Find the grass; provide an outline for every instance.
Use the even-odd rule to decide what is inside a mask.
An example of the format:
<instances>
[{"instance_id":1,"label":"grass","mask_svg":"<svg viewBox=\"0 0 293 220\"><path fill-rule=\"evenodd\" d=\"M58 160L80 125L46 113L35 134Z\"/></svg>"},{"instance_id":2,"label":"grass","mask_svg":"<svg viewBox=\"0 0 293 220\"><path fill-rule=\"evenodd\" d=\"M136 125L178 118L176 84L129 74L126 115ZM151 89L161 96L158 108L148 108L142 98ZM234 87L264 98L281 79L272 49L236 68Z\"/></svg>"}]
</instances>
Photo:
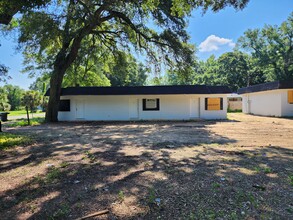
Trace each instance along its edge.
<instances>
[{"instance_id":1,"label":"grass","mask_svg":"<svg viewBox=\"0 0 293 220\"><path fill-rule=\"evenodd\" d=\"M9 113L9 116L17 116L26 115L26 113L27 115L26 110L22 109L24 110L19 110L9 111L10 115ZM34 113L32 114L38 113L42 113L42 111L40 110L38 110ZM30 111L29 114L31 115Z\"/></svg>"},{"instance_id":2,"label":"grass","mask_svg":"<svg viewBox=\"0 0 293 220\"><path fill-rule=\"evenodd\" d=\"M51 168L49 172L47 174L45 178L45 182L49 184L50 183L55 183L59 180L61 176L61 172L59 168L58 168L52 167L54 168Z\"/></svg>"},{"instance_id":3,"label":"grass","mask_svg":"<svg viewBox=\"0 0 293 220\"><path fill-rule=\"evenodd\" d=\"M10 123L8 123L4 126L11 127L26 126L28 126L28 121L25 119L20 119L16 120L17 121ZM30 119L30 125L32 126L39 125L43 123L44 123L44 118L42 117L38 117Z\"/></svg>"},{"instance_id":4,"label":"grass","mask_svg":"<svg viewBox=\"0 0 293 220\"><path fill-rule=\"evenodd\" d=\"M124 192L120 190L118 194L118 197L119 201L123 201L125 197Z\"/></svg>"},{"instance_id":5,"label":"grass","mask_svg":"<svg viewBox=\"0 0 293 220\"><path fill-rule=\"evenodd\" d=\"M1 132L0 135L0 150L2 150L16 146L23 145L27 145L32 143L33 141L33 139L27 136L23 135L16 134L4 133Z\"/></svg>"},{"instance_id":6,"label":"grass","mask_svg":"<svg viewBox=\"0 0 293 220\"><path fill-rule=\"evenodd\" d=\"M70 206L66 203L61 203L58 210L54 212L52 216L49 217L50 220L61 219L65 219L67 216L68 218L68 216L70 212Z\"/></svg>"},{"instance_id":7,"label":"grass","mask_svg":"<svg viewBox=\"0 0 293 220\"><path fill-rule=\"evenodd\" d=\"M289 175L289 181L291 186L293 186L293 174L291 175Z\"/></svg>"},{"instance_id":8,"label":"grass","mask_svg":"<svg viewBox=\"0 0 293 220\"><path fill-rule=\"evenodd\" d=\"M230 113L242 113L242 109L240 110L234 110L228 109L227 112Z\"/></svg>"}]
</instances>

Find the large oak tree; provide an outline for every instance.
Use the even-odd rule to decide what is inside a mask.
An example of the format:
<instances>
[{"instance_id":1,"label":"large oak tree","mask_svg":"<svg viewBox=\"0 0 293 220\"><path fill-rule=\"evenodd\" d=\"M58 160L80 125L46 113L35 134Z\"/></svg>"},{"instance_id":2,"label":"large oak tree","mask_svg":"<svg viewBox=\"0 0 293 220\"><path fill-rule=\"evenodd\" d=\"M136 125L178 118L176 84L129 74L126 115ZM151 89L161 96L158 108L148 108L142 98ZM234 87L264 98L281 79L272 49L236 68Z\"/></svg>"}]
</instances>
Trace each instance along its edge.
<instances>
[{"instance_id":1,"label":"large oak tree","mask_svg":"<svg viewBox=\"0 0 293 220\"><path fill-rule=\"evenodd\" d=\"M40 60L44 54L51 57L51 63L47 64L52 66L50 85L50 95L49 102L46 114L46 121L53 122L58 120L58 109L62 82L66 72L78 56L79 50L85 39L93 42L92 46L99 47L106 47L110 52L115 53L115 51L126 50L131 51L135 50L140 52L147 56L149 60L155 64L164 61L181 66L185 66L193 63L194 51L188 44L189 37L185 30L187 26L187 18L194 8L202 8L204 11L209 9L217 11L227 6L232 6L237 9L242 9L249 0L171 0L167 1L153 0L82 0L72 0L62 1L54 1L45 8L30 10L27 11L20 20L20 34L19 41L24 48L24 53L29 54L36 54L35 58ZM43 63L45 67L47 63Z\"/></svg>"}]
</instances>

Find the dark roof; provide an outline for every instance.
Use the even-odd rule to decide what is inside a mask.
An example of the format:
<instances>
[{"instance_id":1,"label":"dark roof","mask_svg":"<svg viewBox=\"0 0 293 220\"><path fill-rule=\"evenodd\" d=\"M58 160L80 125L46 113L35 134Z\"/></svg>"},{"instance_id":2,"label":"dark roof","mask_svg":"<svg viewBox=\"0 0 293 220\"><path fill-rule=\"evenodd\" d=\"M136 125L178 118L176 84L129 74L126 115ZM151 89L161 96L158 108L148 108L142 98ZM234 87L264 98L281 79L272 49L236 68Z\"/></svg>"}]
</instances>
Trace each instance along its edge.
<instances>
[{"instance_id":1,"label":"dark roof","mask_svg":"<svg viewBox=\"0 0 293 220\"><path fill-rule=\"evenodd\" d=\"M270 82L256 85L243 88L241 88L238 90L238 94L241 94L250 93L264 91L280 89L286 89L293 88L293 81L277 81L273 82Z\"/></svg>"},{"instance_id":2,"label":"dark roof","mask_svg":"<svg viewBox=\"0 0 293 220\"><path fill-rule=\"evenodd\" d=\"M62 88L61 92L61 96L72 95L148 95L171 94L226 94L231 93L230 87L224 86L217 86L195 85L178 85L174 86L138 86L104 87L74 87ZM49 89L45 95L45 96L49 96Z\"/></svg>"}]
</instances>

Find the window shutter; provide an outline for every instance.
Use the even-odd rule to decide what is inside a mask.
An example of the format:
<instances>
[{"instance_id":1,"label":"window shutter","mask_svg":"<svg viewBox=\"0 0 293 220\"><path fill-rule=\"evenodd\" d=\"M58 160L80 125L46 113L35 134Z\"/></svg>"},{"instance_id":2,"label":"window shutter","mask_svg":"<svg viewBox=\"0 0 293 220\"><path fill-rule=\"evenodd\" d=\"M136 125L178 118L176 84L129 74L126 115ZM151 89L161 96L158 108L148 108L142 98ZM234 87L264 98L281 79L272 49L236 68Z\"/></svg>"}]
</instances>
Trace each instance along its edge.
<instances>
[{"instance_id":1,"label":"window shutter","mask_svg":"<svg viewBox=\"0 0 293 220\"><path fill-rule=\"evenodd\" d=\"M205 110L208 110L208 98L205 98Z\"/></svg>"},{"instance_id":2,"label":"window shutter","mask_svg":"<svg viewBox=\"0 0 293 220\"><path fill-rule=\"evenodd\" d=\"M220 110L223 110L223 98L220 98Z\"/></svg>"},{"instance_id":3,"label":"window shutter","mask_svg":"<svg viewBox=\"0 0 293 220\"><path fill-rule=\"evenodd\" d=\"M288 102L289 104L293 104L293 90L289 90L288 93Z\"/></svg>"}]
</instances>

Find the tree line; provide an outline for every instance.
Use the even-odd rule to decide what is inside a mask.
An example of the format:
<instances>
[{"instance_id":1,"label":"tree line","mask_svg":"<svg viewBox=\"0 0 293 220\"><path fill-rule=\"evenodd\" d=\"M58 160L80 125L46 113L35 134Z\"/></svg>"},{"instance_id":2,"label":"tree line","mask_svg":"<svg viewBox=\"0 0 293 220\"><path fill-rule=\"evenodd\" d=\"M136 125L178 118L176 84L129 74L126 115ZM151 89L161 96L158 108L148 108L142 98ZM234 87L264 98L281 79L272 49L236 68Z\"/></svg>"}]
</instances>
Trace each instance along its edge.
<instances>
[{"instance_id":1,"label":"tree line","mask_svg":"<svg viewBox=\"0 0 293 220\"><path fill-rule=\"evenodd\" d=\"M293 13L291 13L287 20L279 26L266 25L260 29L249 29L238 39L234 51L225 53L217 58L213 55L209 57L206 61L196 61L188 71L169 70L165 76L161 77L157 77L153 79L153 83L158 84L169 84L173 85L188 84L228 85L235 93L240 88L261 83L279 80L293 80Z\"/></svg>"},{"instance_id":2,"label":"tree line","mask_svg":"<svg viewBox=\"0 0 293 220\"><path fill-rule=\"evenodd\" d=\"M41 93L37 91L32 90L26 91L18 86L10 85L9 84L2 87L0 87L0 111L11 111L24 109L26 107L32 112L36 112L38 106L44 109L46 100L45 101L44 93Z\"/></svg>"},{"instance_id":3,"label":"tree line","mask_svg":"<svg viewBox=\"0 0 293 220\"><path fill-rule=\"evenodd\" d=\"M248 30L237 40L237 44L234 51L225 53L217 58L213 55L209 57L206 61L198 60L194 57L190 65L186 69L174 68L166 68L166 74L162 76L157 76L149 77L150 68L145 66L142 62L138 62L130 53L120 51L113 55L104 56L101 48L88 56L85 50L80 50L80 56L77 60L67 72L62 85L64 87L80 85L81 86L131 86L154 85L177 85L196 84L219 85L228 85L235 93L240 88L252 85L278 80L293 80L293 44L292 40L293 34L293 13L279 26L275 26L267 25L261 29L253 29ZM42 86L45 81L49 85L49 74L42 74L30 88L42 91Z\"/></svg>"}]
</instances>

